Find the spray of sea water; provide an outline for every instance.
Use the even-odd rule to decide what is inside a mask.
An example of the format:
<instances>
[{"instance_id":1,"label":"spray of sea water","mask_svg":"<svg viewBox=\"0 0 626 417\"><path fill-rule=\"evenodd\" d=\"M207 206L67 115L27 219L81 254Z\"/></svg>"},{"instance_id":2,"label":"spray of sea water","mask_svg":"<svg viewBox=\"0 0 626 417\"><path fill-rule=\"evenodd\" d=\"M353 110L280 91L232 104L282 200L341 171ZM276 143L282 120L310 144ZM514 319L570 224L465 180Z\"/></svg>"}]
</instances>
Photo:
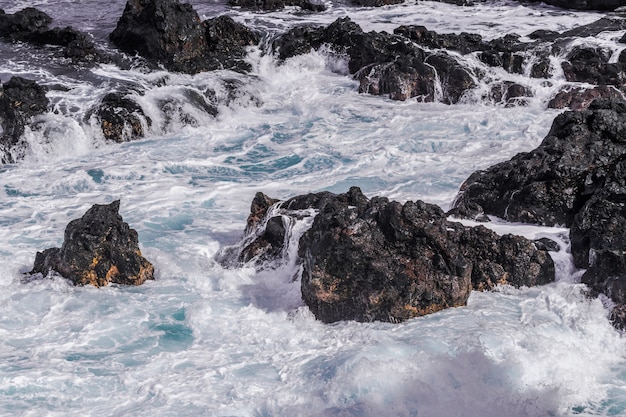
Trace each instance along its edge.
<instances>
[{"instance_id":1,"label":"spray of sea water","mask_svg":"<svg viewBox=\"0 0 626 417\"><path fill-rule=\"evenodd\" d=\"M448 207L463 180L471 173L538 146L558 111L546 110L546 101L565 81L557 74L550 85L526 78L535 95L525 107L510 108L480 100L480 89L453 107L439 103L397 102L357 93L357 84L345 74L345 60L327 51L314 52L279 63L260 48L250 50L251 75L220 71L192 76L103 65L90 70L67 70L23 45L2 45L1 78L21 75L51 86L61 84L70 89L50 89L54 111L40 118L41 128L26 132L27 153L23 161L0 169L0 414L26 416L481 416L626 416L626 341L609 323L603 300L588 298L568 255L567 229L493 223L497 232L552 238L560 243L561 251L553 255L559 272L555 284L528 289L501 288L493 293L472 293L468 305L397 324L345 322L329 325L316 321L300 299L297 258L293 244L284 262L256 271L250 264L226 268L216 262L216 255L241 239L251 199L258 190L278 199L321 190L340 192L359 185L367 196L382 195L402 201L419 199ZM303 22L327 24L347 13L366 30L390 30L402 24L420 24L441 32L476 32L489 39L513 32L525 35L539 28L562 30L598 19L598 15L499 1L468 8L419 1L374 10L330 2L327 13L303 14L292 8L277 13L256 14L198 0L191 3L205 18L226 12L242 22L276 33ZM65 226L95 203L107 203L121 198L121 216L138 231L143 254L155 265L156 279L139 287L74 287L58 276L31 281L21 275L31 269L36 251L61 244ZM87 111L112 88L135 85L144 92L134 97L152 122L143 141L107 145ZM124 2L42 0L37 2L0 0L0 7L10 12L33 5L53 15L57 26L72 25L104 41L123 10ZM217 96L218 116L210 116L192 98L210 89ZM580 41L607 44L618 53L620 32ZM300 222L290 231L293 243L308 225ZM516 76L491 69L494 78Z\"/></svg>"}]
</instances>

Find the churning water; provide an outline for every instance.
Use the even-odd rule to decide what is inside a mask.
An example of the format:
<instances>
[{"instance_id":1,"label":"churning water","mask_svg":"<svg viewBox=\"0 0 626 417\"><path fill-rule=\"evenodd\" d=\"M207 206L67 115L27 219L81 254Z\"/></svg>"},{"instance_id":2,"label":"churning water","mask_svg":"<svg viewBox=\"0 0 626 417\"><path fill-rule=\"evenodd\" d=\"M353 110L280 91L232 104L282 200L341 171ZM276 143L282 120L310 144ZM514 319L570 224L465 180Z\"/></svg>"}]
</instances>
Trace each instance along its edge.
<instances>
[{"instance_id":1,"label":"churning water","mask_svg":"<svg viewBox=\"0 0 626 417\"><path fill-rule=\"evenodd\" d=\"M557 73L549 84L523 77L535 94L526 107L509 108L480 100L482 86L458 104L399 102L357 93L357 83L346 75L344 59L322 51L293 58L282 64L259 48L250 50L251 75L220 71L192 76L102 65L92 69L70 68L41 48L0 43L0 79L19 74L49 86L53 111L41 117L42 129L24 134L28 149L25 160L0 169L0 414L27 416L473 416L477 417L626 415L626 340L610 326L602 300L586 298L566 249L567 230L495 223L496 230L559 239L564 250L554 255L559 272L557 283L530 289L503 288L493 293L472 293L468 305L398 324L345 322L332 325L318 323L301 301L293 262L259 272L248 266L226 269L215 262L216 253L241 239L251 200L258 190L278 199L323 190L342 192L356 184L369 196L382 195L401 201L421 199L448 208L463 180L473 172L538 146L558 111L546 109L547 98L566 81ZM440 32L474 32L490 39L514 32L524 36L537 29L563 30L598 19L600 15L499 1L464 7L418 1L371 10L333 1L326 12L310 14L293 9L257 14L228 7L224 2L195 0L191 3L205 19L223 13L273 35L301 23L327 24L347 14L366 30L389 31L402 24L420 24ZM24 282L22 273L31 269L36 251L61 244L65 225L96 203L107 203L121 198L121 216L138 231L143 254L155 265L156 279L139 287L73 287L60 277ZM54 18L53 27L71 25L90 34L104 47L124 7L123 0L0 0L0 7L10 14L27 6L39 7ZM130 85L143 92L135 97L152 121L145 140L108 145L87 113L108 91ZM237 94L221 101L216 118L200 110L189 96L210 89L225 98L234 82ZM579 42L606 45L618 52L622 30ZM495 80L522 77L486 67Z\"/></svg>"}]
</instances>

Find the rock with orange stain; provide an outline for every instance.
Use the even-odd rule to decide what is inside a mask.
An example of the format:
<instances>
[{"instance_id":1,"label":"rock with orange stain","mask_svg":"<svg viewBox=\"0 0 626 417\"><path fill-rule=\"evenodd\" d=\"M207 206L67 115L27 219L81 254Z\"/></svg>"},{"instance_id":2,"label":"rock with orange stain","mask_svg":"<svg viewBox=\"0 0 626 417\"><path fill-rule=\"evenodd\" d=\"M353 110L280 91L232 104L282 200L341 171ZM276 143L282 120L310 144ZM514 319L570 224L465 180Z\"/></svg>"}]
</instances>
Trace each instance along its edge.
<instances>
[{"instance_id":1,"label":"rock with orange stain","mask_svg":"<svg viewBox=\"0 0 626 417\"><path fill-rule=\"evenodd\" d=\"M517 287L543 284L554 280L554 265L548 253L537 248L534 243L522 237L509 235L501 236L484 227L465 227L459 223L448 221L445 213L437 206L418 201L409 201L403 204L380 197L366 198L358 187L352 187L346 194L335 194L326 192L295 197L281 203L280 214L266 209L266 216L291 216L295 220L305 208L317 209L311 228L299 240L299 255L302 265L301 293L304 301L319 320L326 322L345 320L399 322L448 308L465 305L472 290L490 290L499 284L509 284ZM272 246L272 251L264 251L263 262L273 254L286 253ZM254 223L258 227L272 223L270 218ZM255 240L242 253L258 249ZM264 236L265 231L248 230L256 236ZM265 197L264 201L276 201Z\"/></svg>"},{"instance_id":2,"label":"rock with orange stain","mask_svg":"<svg viewBox=\"0 0 626 417\"><path fill-rule=\"evenodd\" d=\"M52 248L37 253L34 266L31 274L39 273L45 275L53 271L72 281L76 285L90 284L98 287L114 283L129 285L139 285L153 278L154 269L151 263L143 257L139 248L137 232L126 223L119 214L120 201L118 200L106 205L95 205L87 211L82 218L71 221L66 228L64 241L61 248Z\"/></svg>"}]
</instances>

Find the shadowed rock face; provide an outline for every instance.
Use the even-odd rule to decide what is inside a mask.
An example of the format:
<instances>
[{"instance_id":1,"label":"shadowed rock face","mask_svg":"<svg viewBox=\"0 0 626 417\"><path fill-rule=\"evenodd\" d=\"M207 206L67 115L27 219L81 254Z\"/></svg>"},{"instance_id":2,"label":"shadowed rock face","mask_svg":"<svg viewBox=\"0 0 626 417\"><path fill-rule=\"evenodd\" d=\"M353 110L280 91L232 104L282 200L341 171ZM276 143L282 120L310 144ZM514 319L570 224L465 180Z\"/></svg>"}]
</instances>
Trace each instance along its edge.
<instances>
[{"instance_id":1,"label":"shadowed rock face","mask_svg":"<svg viewBox=\"0 0 626 417\"><path fill-rule=\"evenodd\" d=\"M146 117L141 107L133 100L119 92L114 92L106 95L102 100L95 112L99 120L102 131L107 140L118 142L124 142L143 137L144 135L144 130L141 119L142 117L149 126L151 123L151 119Z\"/></svg>"},{"instance_id":2,"label":"shadowed rock face","mask_svg":"<svg viewBox=\"0 0 626 417\"><path fill-rule=\"evenodd\" d=\"M589 110L578 112L566 112L556 117L550 131L539 147L531 152L518 154L510 160L496 165L486 170L473 173L464 183L454 205L454 211L465 210L471 205L475 208L469 212L490 214L515 222L523 222L550 225L572 225L574 217L586 202L605 182L608 171L626 152L626 102L601 100L593 103Z\"/></svg>"},{"instance_id":3,"label":"shadowed rock face","mask_svg":"<svg viewBox=\"0 0 626 417\"><path fill-rule=\"evenodd\" d=\"M39 85L34 81L18 77L12 77L9 81L3 84L0 93L0 124L3 130L2 138L0 136L0 148L3 152L4 158L0 162L7 163L14 162L10 156L10 152L18 142L20 138L25 131L25 127L31 123L33 117L46 112L50 101L46 98L47 88Z\"/></svg>"},{"instance_id":4,"label":"shadowed rock face","mask_svg":"<svg viewBox=\"0 0 626 417\"><path fill-rule=\"evenodd\" d=\"M222 16L203 23L190 4L180 3L176 0L129 0L115 30L110 35L111 42L126 53L140 55L153 65L163 65L167 70L193 74L203 71L227 68L245 72L251 68L243 60L246 54L244 47L258 42L258 36L241 24L234 22L230 17Z\"/></svg>"},{"instance_id":5,"label":"shadowed rock face","mask_svg":"<svg viewBox=\"0 0 626 417\"><path fill-rule=\"evenodd\" d=\"M82 218L71 221L66 228L64 241L61 248L51 248L37 254L31 274L40 273L46 275L52 270L70 280L76 285L90 284L98 287L114 283L129 285L139 285L149 279L153 279L153 265L142 256L138 244L137 232L124 222L118 212L120 204L119 200L107 205L95 205L87 211Z\"/></svg>"},{"instance_id":6,"label":"shadowed rock face","mask_svg":"<svg viewBox=\"0 0 626 417\"><path fill-rule=\"evenodd\" d=\"M517 287L543 284L554 280L554 267L550 256L526 239L513 235L499 236L484 227L470 228L448 220L440 207L417 201L403 204L378 197L368 199L354 186L348 193L336 195L328 192L298 196L280 203L280 215L274 218L276 212L267 208L276 201L260 193L254 198L247 232L258 236L238 254L241 263L253 259L265 262L281 255L284 231L282 217L296 219L306 208L319 210L311 227L300 239L298 252L302 263L302 298L318 319L327 323L342 320L399 322L446 308L465 305L472 289L489 290L499 284L509 284ZM258 225L268 225L264 231L254 231ZM258 220L262 214L265 221Z\"/></svg>"},{"instance_id":7,"label":"shadowed rock face","mask_svg":"<svg viewBox=\"0 0 626 417\"><path fill-rule=\"evenodd\" d=\"M586 111L563 113L556 118L549 134L538 148L528 153L519 154L510 160L473 174L462 186L460 194L451 213L465 217L475 217L490 214L514 221L552 225L561 224L570 227L571 250L576 267L586 269L582 279L594 292L607 294L618 306L614 318L617 327L626 328L626 239L624 233L626 226L626 101L595 100Z\"/></svg>"}]
</instances>

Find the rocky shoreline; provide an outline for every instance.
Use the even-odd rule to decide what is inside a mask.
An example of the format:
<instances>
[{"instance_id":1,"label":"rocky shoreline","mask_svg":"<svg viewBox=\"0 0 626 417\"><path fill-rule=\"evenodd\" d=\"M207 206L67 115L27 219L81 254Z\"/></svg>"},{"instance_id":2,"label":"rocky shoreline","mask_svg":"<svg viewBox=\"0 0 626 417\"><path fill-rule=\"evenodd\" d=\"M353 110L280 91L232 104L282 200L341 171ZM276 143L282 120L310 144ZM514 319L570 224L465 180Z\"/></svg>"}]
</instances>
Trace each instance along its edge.
<instances>
[{"instance_id":1,"label":"rocky shoreline","mask_svg":"<svg viewBox=\"0 0 626 417\"><path fill-rule=\"evenodd\" d=\"M300 26L281 34L266 33L237 22L225 15L203 21L192 7L177 0L130 0L110 36L110 44L104 48L96 44L89 35L71 28L50 27L54 19L36 8L27 8L13 14L0 12L0 39L6 42L21 42L51 51L70 66L87 68L102 64L114 64L121 67L142 66L149 71L164 68L173 72L196 74L204 71L229 70L244 74L252 70L247 59L249 47L261 48L281 61L322 48L348 59L348 75L358 81L360 93L378 95L396 100L438 101L449 104L481 101L504 106L524 106L535 95L530 80L543 80L549 86L553 77L565 77L568 83L559 91L555 91L546 104L549 108L583 110L596 98L624 99L626 52L613 56L616 52L603 46L593 47L577 45L576 39L604 32L618 32L626 29L626 19L617 15L607 15L590 24L562 32L539 30L527 35L530 42L513 33L487 42L477 33L440 34L423 26L399 26L392 32L366 32L347 15L326 26ZM108 92L97 106L87 111L81 123L89 124L93 118L99 126L106 141L121 142L142 138L153 124L135 97L145 93L139 86L130 85L125 88ZM0 161L5 164L20 160L27 145L19 140L26 127L37 130L37 116L52 111L45 93L46 86L9 80L5 82L6 100L13 94L30 97L32 108L22 106L6 107L2 119L3 134L0 138ZM274 10L287 6L299 6L311 13L323 11L315 4L307 2L246 2L233 1L230 6L261 10ZM192 106L210 116L217 116L219 100L215 91L210 89L187 98ZM619 1L599 0L595 2L550 2L556 6L610 11L622 5ZM510 77L494 78L492 69L503 69ZM363 4L357 1L354 7L379 6L387 3ZM237 91L237 84L230 83L225 88ZM489 85L488 91L481 90L480 85ZM164 102L162 111L167 114L168 106ZM181 118L192 124L194 118Z\"/></svg>"},{"instance_id":2,"label":"rocky shoreline","mask_svg":"<svg viewBox=\"0 0 626 417\"><path fill-rule=\"evenodd\" d=\"M492 290L496 285L529 286L554 282L554 265L545 244L510 235L500 236L482 226L468 228L448 218L452 216L488 222L491 215L511 221L570 227L571 251L577 268L587 269L581 280L596 294L605 293L616 305L613 316L616 327L626 328L626 240L622 237L626 222L626 185L624 178L626 147L626 102L624 96L626 52L575 44L578 37L626 30L626 19L612 15L565 32L536 31L528 35L530 43L514 33L485 42L478 33L441 34L420 26L400 26L392 32L366 32L347 16L325 26L299 26L285 33L269 36L223 15L203 22L193 8L174 0L130 0L109 39L116 52L101 50L88 35L71 28L50 27L53 18L32 7L10 15L0 11L0 39L6 42L19 42L56 50L72 66L91 66L106 63L141 63L149 71L163 69L192 75L205 71L227 70L246 75L252 70L246 59L250 47L263 46L281 62L322 48L347 58L347 75L358 81L359 92L399 100L439 101L451 105L466 102L481 83L491 86L479 99L505 106L525 106L534 93L523 77L549 81L558 74L571 83L550 98L547 107L573 109L558 116L540 147L470 176L463 185L451 211L445 214L439 207L419 201L395 202L383 197L366 198L356 186L344 194L316 193L279 201L260 193L253 200L244 242L238 251L222 253L224 265L268 262L284 257L288 224L316 213L310 229L299 239L298 254L302 266L301 297L318 319L327 323L342 320L399 322L446 308L464 305L472 290ZM59 273L78 285L139 284L153 277L153 267L139 252L137 233L118 216L119 201L106 206L95 205L83 218L69 223L63 246L38 253L31 274ZM17 163L23 156L25 144L20 141L26 129L38 129L38 117L51 110L46 85L17 76L3 83L0 98L0 162ZM142 93L139 87L108 92L85 117L96 120L106 141L123 142L144 137L153 124L133 95ZM272 11L287 6L297 6L313 13L324 10L317 2L243 2L233 0L230 6ZM549 2L560 7L612 10L623 5L620 1L602 0L582 2ZM219 114L214 90L190 97L198 108L212 116ZM486 68L499 68L514 78L491 80ZM382 6L387 2L354 2L358 6Z\"/></svg>"}]
</instances>

